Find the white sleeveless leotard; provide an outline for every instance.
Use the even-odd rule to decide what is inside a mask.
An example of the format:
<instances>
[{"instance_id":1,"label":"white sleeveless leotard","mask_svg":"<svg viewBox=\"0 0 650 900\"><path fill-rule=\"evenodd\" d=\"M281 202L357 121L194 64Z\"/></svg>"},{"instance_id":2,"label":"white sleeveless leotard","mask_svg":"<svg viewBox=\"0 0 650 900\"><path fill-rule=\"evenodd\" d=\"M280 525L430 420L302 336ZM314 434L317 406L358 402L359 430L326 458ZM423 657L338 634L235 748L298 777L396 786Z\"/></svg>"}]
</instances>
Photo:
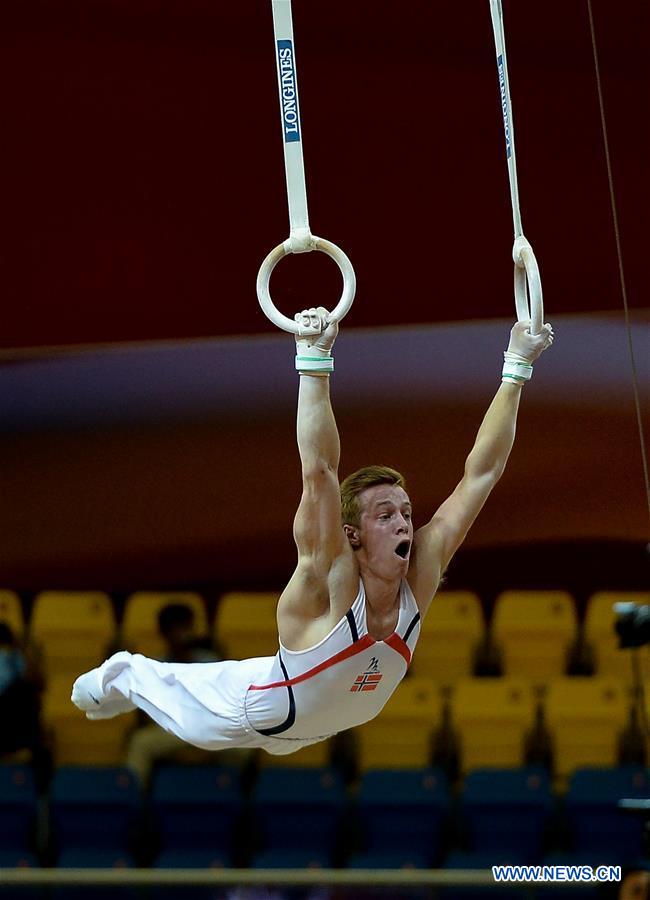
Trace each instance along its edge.
<instances>
[{"instance_id":1,"label":"white sleeveless leotard","mask_svg":"<svg viewBox=\"0 0 650 900\"><path fill-rule=\"evenodd\" d=\"M165 729L196 746L213 750L241 747L261 747L273 754L286 754L322 740L338 732L367 722L379 713L406 674L420 631L420 616L413 593L405 579L400 585L398 621L394 633L380 642L368 635L364 586L360 578L359 592L349 611L317 645L302 651L291 651L281 645L276 656L224 662L183 664L159 662L121 650L93 672L102 698L94 718L102 718L102 708L110 715L138 706ZM92 673L79 678L75 686Z\"/></svg>"},{"instance_id":2,"label":"white sleeveless leotard","mask_svg":"<svg viewBox=\"0 0 650 900\"><path fill-rule=\"evenodd\" d=\"M401 584L398 622L394 634L382 641L376 641L368 634L364 587L360 580L360 590L351 608L326 637L313 647L302 651L291 651L281 645L267 678L255 680L248 688L245 700L245 708L248 721L255 730L263 735L279 737L285 740L323 738L368 721L378 714L405 675L419 634L420 617L415 599L406 580Z\"/></svg>"}]
</instances>

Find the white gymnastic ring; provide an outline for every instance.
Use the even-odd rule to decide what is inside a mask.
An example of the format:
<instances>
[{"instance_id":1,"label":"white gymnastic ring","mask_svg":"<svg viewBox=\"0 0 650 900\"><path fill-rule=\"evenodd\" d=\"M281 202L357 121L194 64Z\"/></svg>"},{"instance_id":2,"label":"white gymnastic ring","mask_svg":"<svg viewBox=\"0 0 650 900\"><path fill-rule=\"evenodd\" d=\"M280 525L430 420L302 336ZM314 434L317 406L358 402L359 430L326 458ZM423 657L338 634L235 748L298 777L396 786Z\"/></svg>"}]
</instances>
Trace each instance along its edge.
<instances>
[{"instance_id":1,"label":"white gymnastic ring","mask_svg":"<svg viewBox=\"0 0 650 900\"><path fill-rule=\"evenodd\" d=\"M278 262L291 252L288 240L272 250L264 260L259 270L256 283L258 300L265 315L278 327L284 330L296 334L300 333L298 323L279 312L273 303L270 294L269 285L272 272ZM341 272L343 279L343 290L339 302L330 315L330 320L340 321L348 312L354 299L356 288L356 278L354 270L348 257L338 246L322 238L312 236L312 249L324 252L336 262Z\"/></svg>"},{"instance_id":2,"label":"white gymnastic ring","mask_svg":"<svg viewBox=\"0 0 650 900\"><path fill-rule=\"evenodd\" d=\"M541 332L544 314L541 280L538 265L532 247L524 237L520 236L515 241L513 248L513 258L515 263L514 276L514 287L516 311L518 321L531 320L530 332L535 335Z\"/></svg>"}]
</instances>

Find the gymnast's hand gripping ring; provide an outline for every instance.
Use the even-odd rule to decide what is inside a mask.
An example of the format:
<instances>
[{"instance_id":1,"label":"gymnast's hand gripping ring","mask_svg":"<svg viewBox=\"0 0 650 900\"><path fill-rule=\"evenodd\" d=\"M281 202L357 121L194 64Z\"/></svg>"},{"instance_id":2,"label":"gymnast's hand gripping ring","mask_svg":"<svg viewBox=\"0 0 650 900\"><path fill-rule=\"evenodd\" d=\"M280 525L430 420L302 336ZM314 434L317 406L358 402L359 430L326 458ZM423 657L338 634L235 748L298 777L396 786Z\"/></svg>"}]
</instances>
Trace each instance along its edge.
<instances>
[{"instance_id":1,"label":"gymnast's hand gripping ring","mask_svg":"<svg viewBox=\"0 0 650 900\"><path fill-rule=\"evenodd\" d=\"M275 306L270 295L269 284L272 271L280 260L289 253L293 252L290 238L270 252L261 265L257 278L257 294L260 305L266 316L279 328L295 334L311 334L316 333L313 329L300 326L297 322L282 314ZM339 302L330 314L329 319L339 321L348 313L354 299L356 287L356 276L348 256L334 243L318 237L310 235L308 250L317 250L325 253L337 263L343 278L343 290Z\"/></svg>"}]
</instances>

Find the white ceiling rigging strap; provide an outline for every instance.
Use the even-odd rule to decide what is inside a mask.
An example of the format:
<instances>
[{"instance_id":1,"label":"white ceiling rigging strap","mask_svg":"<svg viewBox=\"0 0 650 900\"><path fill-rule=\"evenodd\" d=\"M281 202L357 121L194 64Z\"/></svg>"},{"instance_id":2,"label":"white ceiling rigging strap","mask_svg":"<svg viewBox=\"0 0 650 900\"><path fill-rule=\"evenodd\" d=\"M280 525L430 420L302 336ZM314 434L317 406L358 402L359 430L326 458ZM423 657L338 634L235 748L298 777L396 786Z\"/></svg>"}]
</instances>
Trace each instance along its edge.
<instances>
[{"instance_id":1,"label":"white ceiling rigging strap","mask_svg":"<svg viewBox=\"0 0 650 900\"><path fill-rule=\"evenodd\" d=\"M257 293L260 306L269 319L280 328L293 333L314 334L313 328L298 323L278 311L271 299L269 288L270 277L276 264L288 253L301 253L318 250L327 254L337 263L343 277L343 291L338 304L328 318L339 321L349 310L355 295L356 279L353 267L347 255L335 244L311 234L308 216L300 115L291 6L291 0L272 0L278 82L290 227L289 238L272 250L261 265L257 279Z\"/></svg>"},{"instance_id":2,"label":"white ceiling rigging strap","mask_svg":"<svg viewBox=\"0 0 650 900\"><path fill-rule=\"evenodd\" d=\"M501 0L490 0L490 9L496 49L496 56L503 117L505 142L513 217L514 232L513 259L515 264L514 277L514 285L516 312L519 321L530 319L532 335L540 333L544 317L542 288L538 265L532 247L523 234L520 209L516 164L514 134L503 21L503 13Z\"/></svg>"}]
</instances>

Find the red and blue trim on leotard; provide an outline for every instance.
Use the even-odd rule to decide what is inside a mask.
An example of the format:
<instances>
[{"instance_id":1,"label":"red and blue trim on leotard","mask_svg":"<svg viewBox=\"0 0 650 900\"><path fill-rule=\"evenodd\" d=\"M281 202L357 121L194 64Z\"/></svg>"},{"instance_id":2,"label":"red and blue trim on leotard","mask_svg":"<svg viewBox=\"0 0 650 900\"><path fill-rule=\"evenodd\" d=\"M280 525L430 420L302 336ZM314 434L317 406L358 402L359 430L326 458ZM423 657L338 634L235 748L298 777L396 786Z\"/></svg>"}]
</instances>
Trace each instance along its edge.
<instances>
[{"instance_id":1,"label":"red and blue trim on leotard","mask_svg":"<svg viewBox=\"0 0 650 900\"><path fill-rule=\"evenodd\" d=\"M287 689L289 706L288 715L284 722L269 729L257 729L260 734L267 735L276 735L290 729L295 722L296 714L295 698L292 687L317 675L329 668L353 656L363 652L370 647L377 643L368 633L359 639L354 616L351 609L346 615L350 627L353 643L343 650L309 670L293 678L289 678L280 651L278 656L285 680L264 685L250 685L248 689L257 691L283 687ZM401 655L405 660L408 668L411 661L411 652L406 642L420 619L419 611L409 624L403 638L395 632L383 642Z\"/></svg>"}]
</instances>

